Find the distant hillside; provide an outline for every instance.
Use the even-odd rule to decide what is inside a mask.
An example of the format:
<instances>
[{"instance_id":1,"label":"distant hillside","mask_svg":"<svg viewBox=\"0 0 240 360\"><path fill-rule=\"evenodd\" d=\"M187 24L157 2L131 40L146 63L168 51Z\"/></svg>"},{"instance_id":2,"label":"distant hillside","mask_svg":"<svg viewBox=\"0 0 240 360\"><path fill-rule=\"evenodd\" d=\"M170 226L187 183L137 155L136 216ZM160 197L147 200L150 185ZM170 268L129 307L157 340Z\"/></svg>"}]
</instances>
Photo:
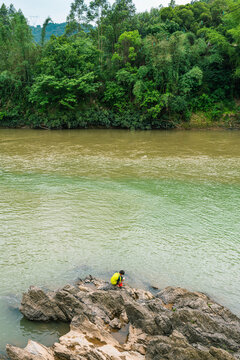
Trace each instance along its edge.
<instances>
[{"instance_id":1,"label":"distant hillside","mask_svg":"<svg viewBox=\"0 0 240 360\"><path fill-rule=\"evenodd\" d=\"M46 41L50 39L51 35L60 36L64 34L66 25L66 22L58 24L59 23L49 23L47 26L46 31L46 35L45 39ZM34 39L37 43L40 43L41 37L41 35L42 27L39 25L35 26L30 26Z\"/></svg>"}]
</instances>

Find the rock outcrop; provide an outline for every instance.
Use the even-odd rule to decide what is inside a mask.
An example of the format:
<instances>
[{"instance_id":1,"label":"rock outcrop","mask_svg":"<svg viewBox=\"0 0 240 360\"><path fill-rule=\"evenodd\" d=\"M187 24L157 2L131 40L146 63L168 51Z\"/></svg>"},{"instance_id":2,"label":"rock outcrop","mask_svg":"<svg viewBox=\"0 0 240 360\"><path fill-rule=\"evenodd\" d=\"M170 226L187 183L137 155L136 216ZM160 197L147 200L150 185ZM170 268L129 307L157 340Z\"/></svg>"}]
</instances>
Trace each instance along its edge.
<instances>
[{"instance_id":1,"label":"rock outcrop","mask_svg":"<svg viewBox=\"0 0 240 360\"><path fill-rule=\"evenodd\" d=\"M218 304L204 294L197 292L190 292L185 289L168 287L159 292L155 296L144 290L127 287L121 289L115 288L91 276L73 285L68 285L59 290L52 292L46 292L33 286L23 296L20 309L26 318L36 321L43 321L58 320L70 322L70 332L59 339L59 343L55 343L50 349L30 340L25 349L21 349L10 345L7 346L7 354L11 360L105 360L210 360L229 360L240 359L240 319L224 307Z\"/></svg>"}]
</instances>

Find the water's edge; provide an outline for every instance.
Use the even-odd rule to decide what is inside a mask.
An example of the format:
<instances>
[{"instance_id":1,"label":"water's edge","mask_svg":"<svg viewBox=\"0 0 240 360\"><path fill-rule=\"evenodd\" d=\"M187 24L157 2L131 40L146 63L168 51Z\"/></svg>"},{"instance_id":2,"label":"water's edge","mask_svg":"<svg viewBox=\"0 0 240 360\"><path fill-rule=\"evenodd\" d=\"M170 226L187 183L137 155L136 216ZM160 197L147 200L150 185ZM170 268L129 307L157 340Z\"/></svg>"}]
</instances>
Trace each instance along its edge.
<instances>
[{"instance_id":1,"label":"water's edge","mask_svg":"<svg viewBox=\"0 0 240 360\"><path fill-rule=\"evenodd\" d=\"M146 355L148 359L154 359L158 356L163 356L168 347L168 360L174 360L188 358L200 359L205 358L217 358L221 360L232 360L240 358L239 344L240 332L240 319L227 309L204 294L199 292L192 292L179 287L168 287L161 290L153 288L155 295L148 291L130 287L126 284L120 289L103 280L89 276L84 279L80 279L72 285L66 285L62 288L50 293L33 286L23 295L21 311L28 319L38 321L48 321L53 319L71 322L70 331L51 347L47 348L30 341L25 349L7 345L7 354L11 360L19 360L26 357L34 351L35 355L53 360L60 355L65 358L76 355L87 359L90 351L92 355L114 356L115 360L122 359L124 355L132 359L144 360Z\"/></svg>"},{"instance_id":2,"label":"water's edge","mask_svg":"<svg viewBox=\"0 0 240 360\"><path fill-rule=\"evenodd\" d=\"M69 323L58 321L50 321L46 322L38 321L30 321L23 315L21 313L19 309L21 304L21 299L23 294L13 294L7 298L7 307L9 308L10 312L15 314L15 322L13 323L13 327L20 327L24 334L25 339L11 344L23 348L27 345L27 340L32 340L42 344L43 345L49 347L53 346L54 343L59 341L59 338L68 333L69 329ZM141 290L150 292L154 296L159 292L164 290L166 286L161 288L145 280L133 273L131 273L126 275L126 285ZM68 273L72 275L68 279L67 284L73 286L86 278L98 277L99 275L93 268L86 265L84 265L77 268L74 268ZM59 282L57 287L52 284L37 287L45 292L51 291L57 291L63 287L64 287L64 280ZM103 271L100 275L104 282L108 282L111 275L110 272ZM201 293L211 298L214 302L219 303L213 294L209 295L206 291ZM6 357L6 350L1 349L0 352L0 356L3 356L3 359L10 359ZM194 292L198 292L198 289L190 289ZM230 311L226 305L223 306ZM11 317L9 321L14 321ZM240 314L235 313L238 317ZM23 293L27 293L28 289ZM26 334L28 334L28 338L26 338Z\"/></svg>"},{"instance_id":3,"label":"water's edge","mask_svg":"<svg viewBox=\"0 0 240 360\"><path fill-rule=\"evenodd\" d=\"M42 337L55 339L58 334L54 327L33 329L33 324L24 323L15 305L17 295L19 299L31 284L41 287L48 286L53 289L89 273L109 280L112 272L122 268L126 270L128 282L135 287L148 289L149 283L162 289L169 285L206 292L219 303L223 304L236 314L240 313L239 295L240 290L236 282L236 276L239 272L239 243L240 223L236 209L240 208L240 133L236 131L147 131L101 130L39 131L28 129L10 130L0 130L0 267L2 280L0 286L0 350L4 349L7 342L22 346L31 335L40 342Z\"/></svg>"}]
</instances>

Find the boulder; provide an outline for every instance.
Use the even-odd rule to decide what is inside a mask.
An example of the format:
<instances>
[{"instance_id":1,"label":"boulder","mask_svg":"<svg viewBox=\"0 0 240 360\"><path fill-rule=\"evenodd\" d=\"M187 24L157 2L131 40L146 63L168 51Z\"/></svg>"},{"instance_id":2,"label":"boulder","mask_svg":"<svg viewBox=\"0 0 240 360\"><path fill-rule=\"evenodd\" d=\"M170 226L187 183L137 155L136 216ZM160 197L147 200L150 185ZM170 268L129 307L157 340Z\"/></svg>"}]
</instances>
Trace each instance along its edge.
<instances>
[{"instance_id":1,"label":"boulder","mask_svg":"<svg viewBox=\"0 0 240 360\"><path fill-rule=\"evenodd\" d=\"M199 343L206 346L214 346L226 348L233 351L238 351L240 343L240 322L232 324L232 323L224 320L220 317L216 315L213 317L211 313L206 313L200 310L195 310L187 308L183 308L175 311L171 319L173 328L176 329L186 336L190 343Z\"/></svg>"},{"instance_id":2,"label":"boulder","mask_svg":"<svg viewBox=\"0 0 240 360\"><path fill-rule=\"evenodd\" d=\"M169 335L172 331L172 327L171 320L172 314L169 310L168 313L160 307L157 308L149 306L149 302L147 303L137 303L136 301L132 301L125 304L126 313L131 324L143 330L146 334L153 335Z\"/></svg>"},{"instance_id":3,"label":"boulder","mask_svg":"<svg viewBox=\"0 0 240 360\"><path fill-rule=\"evenodd\" d=\"M50 349L30 341L25 349L21 349L8 345L7 350L8 355L11 360L57 360L144 360L215 360L227 360L240 359L240 319L224 307L216 303L206 295L199 292L193 292L180 288L168 287L158 292L155 296L147 291L126 286L121 289L107 285L104 281L89 276L87 279L78 281L75 285L68 285L53 292L48 292L32 286L23 296L20 310L28 319L39 321L59 320L70 322L70 332L62 337Z\"/></svg>"},{"instance_id":4,"label":"boulder","mask_svg":"<svg viewBox=\"0 0 240 360\"><path fill-rule=\"evenodd\" d=\"M41 289L34 286L31 286L28 292L23 294L20 309L24 316L30 320L41 321L59 320L63 321L67 321L70 319L62 311L58 306L54 299L55 293L46 293Z\"/></svg>"},{"instance_id":5,"label":"boulder","mask_svg":"<svg viewBox=\"0 0 240 360\"><path fill-rule=\"evenodd\" d=\"M135 360L143 359L142 354L135 351L126 351L111 334L107 330L104 326L100 326L92 323L85 317L80 317L77 322L76 318L74 327L71 326L70 332L59 339L60 344L54 344L53 350L56 357L62 359L88 359L91 353L91 359L106 359L113 360L111 359L120 360L124 359Z\"/></svg>"},{"instance_id":6,"label":"boulder","mask_svg":"<svg viewBox=\"0 0 240 360\"><path fill-rule=\"evenodd\" d=\"M27 346L23 349L9 345L7 345L6 350L8 355L10 359L15 360L55 360L54 358L54 354L52 350L34 341L29 340Z\"/></svg>"},{"instance_id":7,"label":"boulder","mask_svg":"<svg viewBox=\"0 0 240 360\"><path fill-rule=\"evenodd\" d=\"M158 336L152 339L149 343L147 349L146 356L146 360L177 360L217 360L234 360L235 358L225 351L221 349L212 348L201 348L194 347L188 343L187 339L180 333L175 330L170 337L162 336Z\"/></svg>"}]
</instances>

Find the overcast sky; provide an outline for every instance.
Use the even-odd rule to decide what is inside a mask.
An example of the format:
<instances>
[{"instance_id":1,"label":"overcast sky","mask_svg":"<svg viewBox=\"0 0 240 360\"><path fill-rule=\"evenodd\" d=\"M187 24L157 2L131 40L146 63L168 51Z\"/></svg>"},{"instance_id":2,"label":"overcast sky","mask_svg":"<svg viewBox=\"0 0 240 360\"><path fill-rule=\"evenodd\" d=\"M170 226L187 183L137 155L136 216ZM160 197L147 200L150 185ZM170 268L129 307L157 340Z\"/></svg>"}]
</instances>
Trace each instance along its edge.
<instances>
[{"instance_id":1,"label":"overcast sky","mask_svg":"<svg viewBox=\"0 0 240 360\"><path fill-rule=\"evenodd\" d=\"M38 1L30 0L0 0L0 6L3 2L7 7L12 3L17 10L21 9L23 13L28 19L31 25L42 24L47 17L50 16L54 23L59 23L64 22L70 10L70 6L73 0L42 0ZM140 12L147 10L149 10L153 7L157 7L161 4L166 7L171 0L133 0L136 6L137 11ZM176 4L184 4L191 1L183 0L176 0ZM110 1L112 4L113 0Z\"/></svg>"}]
</instances>

